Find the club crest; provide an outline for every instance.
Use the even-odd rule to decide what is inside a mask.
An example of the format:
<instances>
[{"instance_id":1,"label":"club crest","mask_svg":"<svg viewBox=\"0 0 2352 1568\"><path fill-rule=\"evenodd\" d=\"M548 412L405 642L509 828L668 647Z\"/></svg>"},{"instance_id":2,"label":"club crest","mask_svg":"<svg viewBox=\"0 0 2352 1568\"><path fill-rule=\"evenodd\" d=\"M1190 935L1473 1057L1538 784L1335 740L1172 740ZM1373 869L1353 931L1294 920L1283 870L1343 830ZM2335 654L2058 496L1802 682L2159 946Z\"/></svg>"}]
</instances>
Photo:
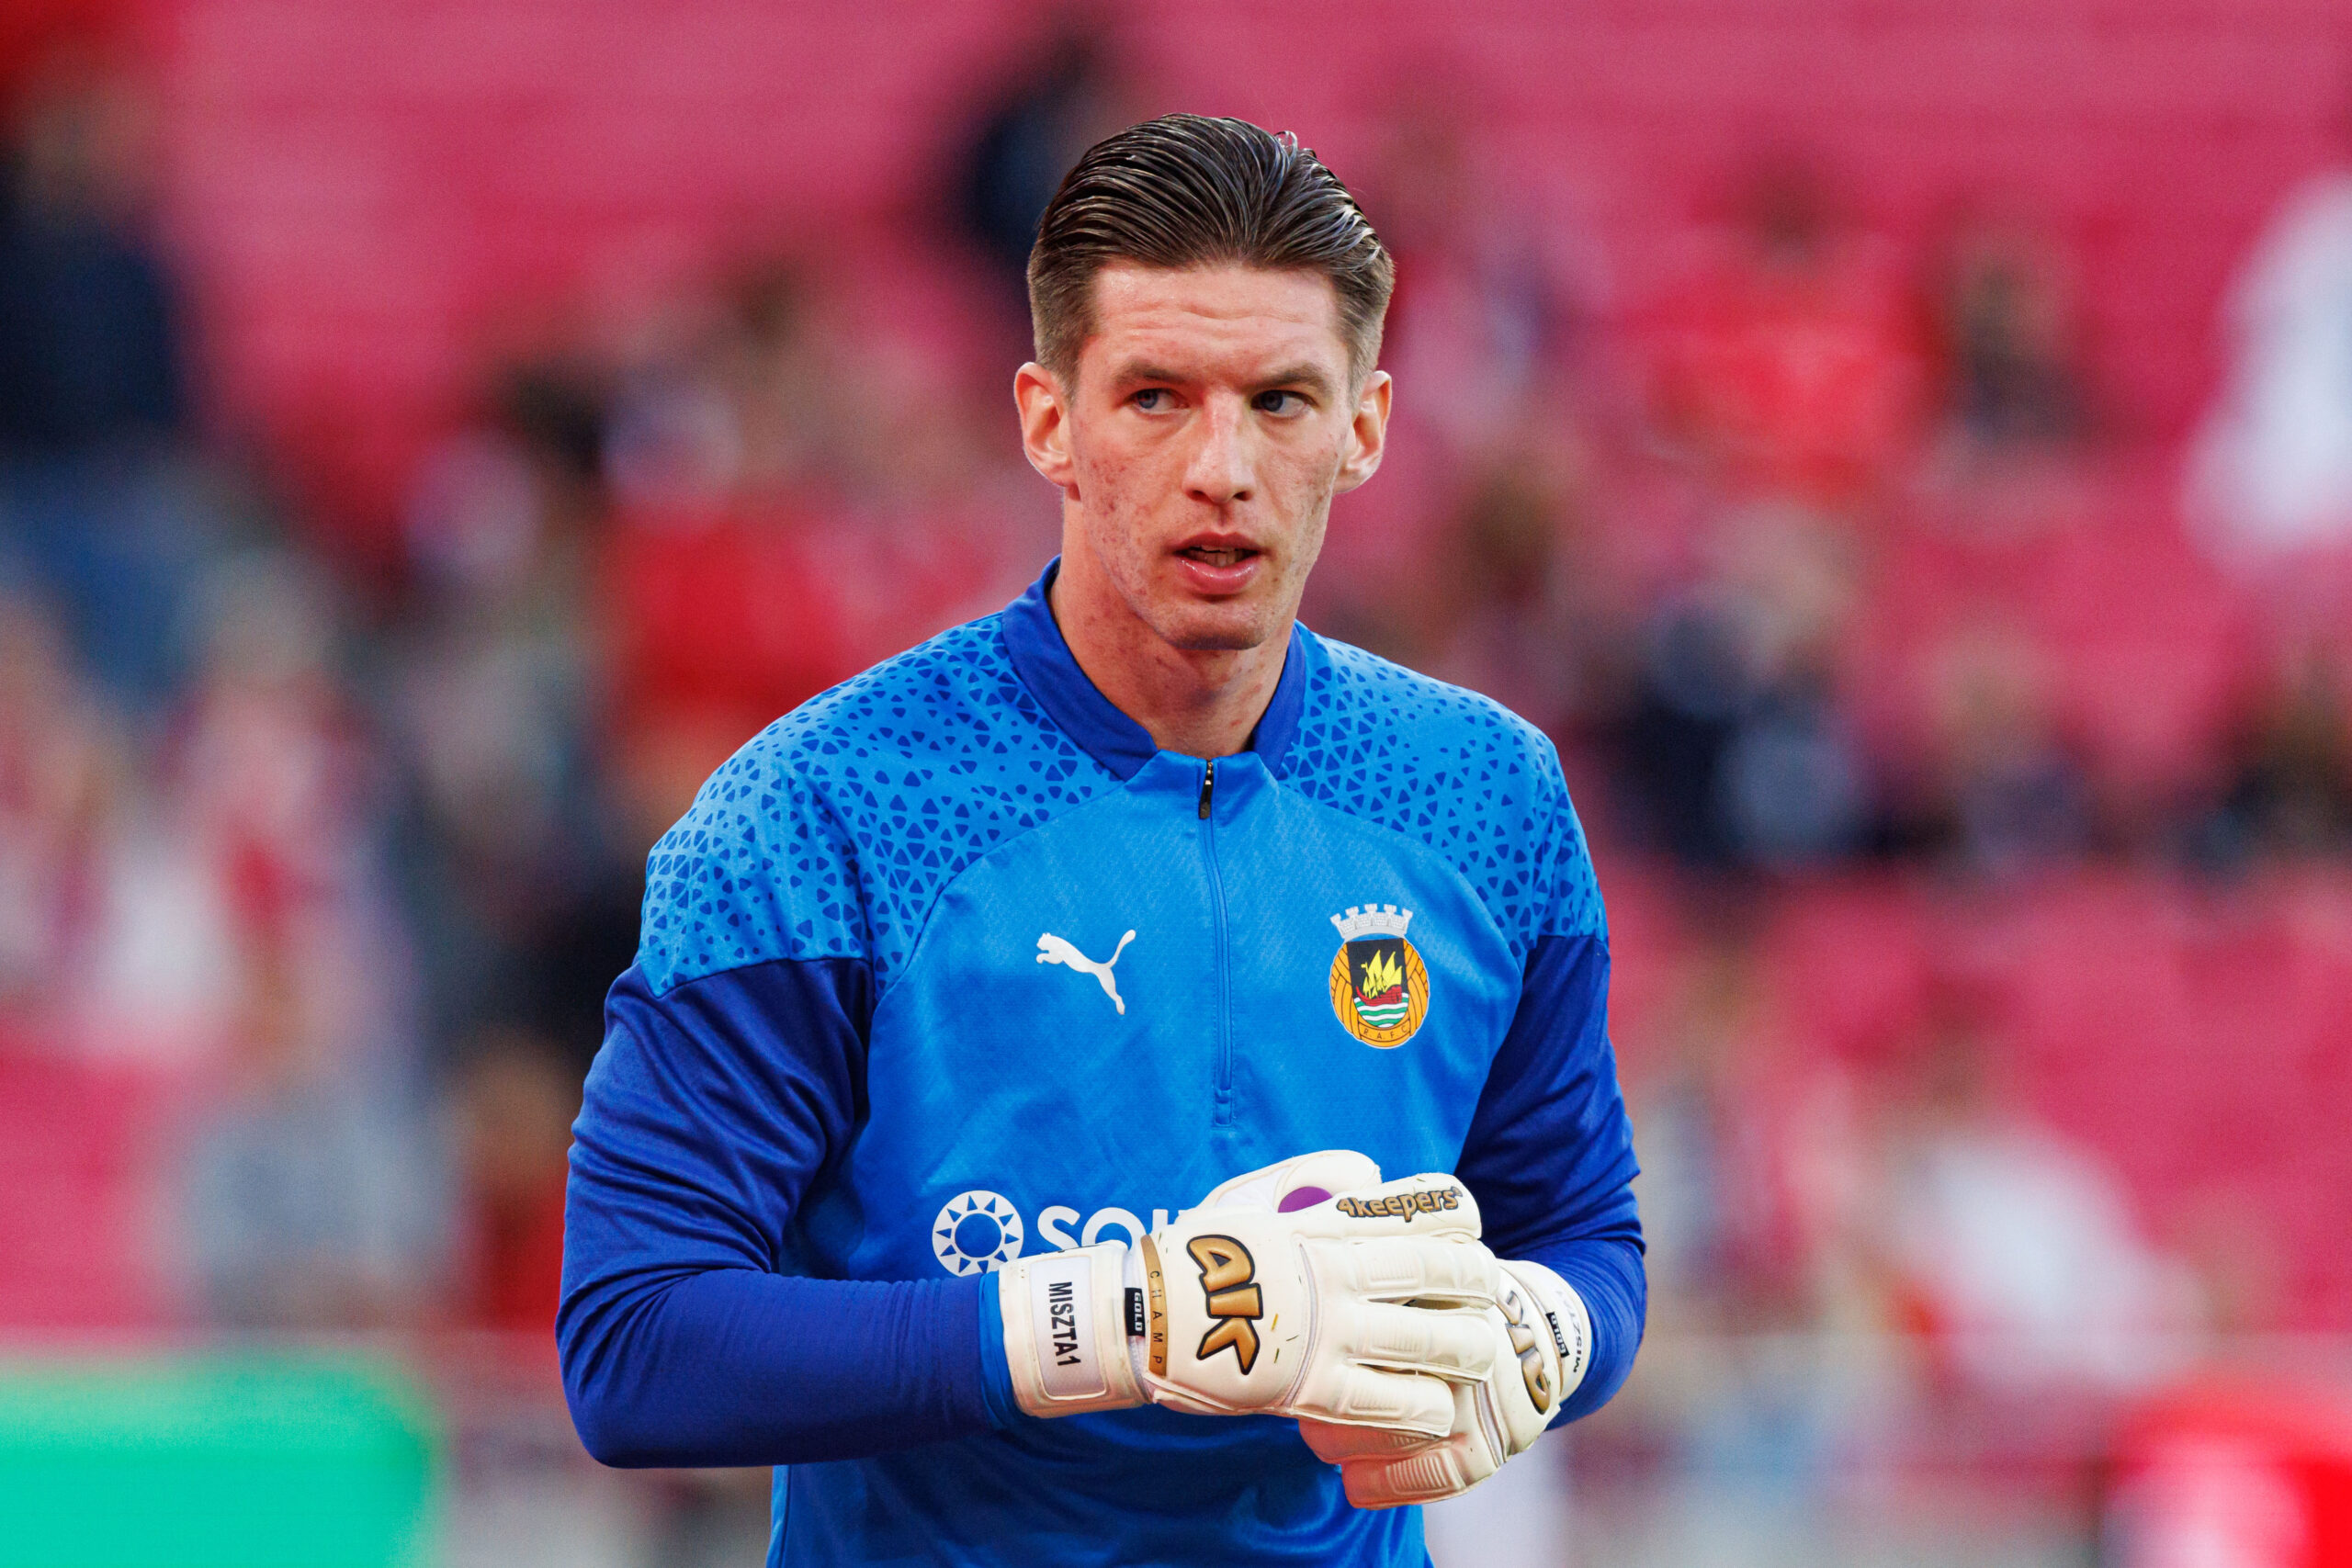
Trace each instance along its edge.
<instances>
[{"instance_id":1,"label":"club crest","mask_svg":"<svg viewBox=\"0 0 2352 1568\"><path fill-rule=\"evenodd\" d=\"M1337 1020L1354 1038L1378 1048L1392 1048L1410 1039L1422 1025L1430 1001L1430 980L1422 958L1405 935L1414 912L1390 905L1354 907L1330 918L1342 939L1329 971L1329 995Z\"/></svg>"}]
</instances>

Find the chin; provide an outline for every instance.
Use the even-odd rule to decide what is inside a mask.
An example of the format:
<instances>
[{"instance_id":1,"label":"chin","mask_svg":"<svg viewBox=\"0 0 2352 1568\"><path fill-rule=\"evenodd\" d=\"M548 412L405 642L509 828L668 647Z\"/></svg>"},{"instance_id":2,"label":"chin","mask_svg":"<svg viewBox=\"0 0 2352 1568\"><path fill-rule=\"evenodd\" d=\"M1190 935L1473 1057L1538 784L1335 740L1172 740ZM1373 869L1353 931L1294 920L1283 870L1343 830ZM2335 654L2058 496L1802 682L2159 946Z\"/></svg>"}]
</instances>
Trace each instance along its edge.
<instances>
[{"instance_id":1,"label":"chin","mask_svg":"<svg viewBox=\"0 0 2352 1568\"><path fill-rule=\"evenodd\" d=\"M1267 641L1278 618L1267 607L1254 604L1216 605L1197 604L1174 607L1161 618L1158 629L1169 645L1190 652L1242 651L1256 648Z\"/></svg>"}]
</instances>

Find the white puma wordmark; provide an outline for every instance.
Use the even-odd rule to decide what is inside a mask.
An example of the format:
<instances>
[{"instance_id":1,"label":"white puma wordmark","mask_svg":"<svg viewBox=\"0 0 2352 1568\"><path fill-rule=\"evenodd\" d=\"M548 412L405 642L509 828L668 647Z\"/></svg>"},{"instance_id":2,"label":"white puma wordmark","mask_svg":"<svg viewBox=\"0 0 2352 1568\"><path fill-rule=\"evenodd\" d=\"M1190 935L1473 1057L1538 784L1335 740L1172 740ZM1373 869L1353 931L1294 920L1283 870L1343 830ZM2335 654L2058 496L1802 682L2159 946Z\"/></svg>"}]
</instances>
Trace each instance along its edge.
<instances>
[{"instance_id":1,"label":"white puma wordmark","mask_svg":"<svg viewBox=\"0 0 2352 1568\"><path fill-rule=\"evenodd\" d=\"M1125 946L1135 939L1136 932L1131 929L1122 936L1109 959L1099 964L1087 958L1069 942L1048 931L1038 938L1036 962L1040 964L1058 964L1094 976L1121 1016L1125 1015L1125 1005L1115 986L1113 970Z\"/></svg>"}]
</instances>

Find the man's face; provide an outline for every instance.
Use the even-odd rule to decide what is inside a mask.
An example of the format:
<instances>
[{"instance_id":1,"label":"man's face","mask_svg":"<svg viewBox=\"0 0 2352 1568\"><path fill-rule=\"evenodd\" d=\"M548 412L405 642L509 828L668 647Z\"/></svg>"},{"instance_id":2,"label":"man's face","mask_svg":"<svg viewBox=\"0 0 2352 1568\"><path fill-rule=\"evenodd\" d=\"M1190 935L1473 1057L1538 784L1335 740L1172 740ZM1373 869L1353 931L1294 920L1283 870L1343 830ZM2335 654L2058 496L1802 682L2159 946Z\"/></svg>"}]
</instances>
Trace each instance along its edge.
<instances>
[{"instance_id":1,"label":"man's face","mask_svg":"<svg viewBox=\"0 0 2352 1568\"><path fill-rule=\"evenodd\" d=\"M1034 366L1024 368L1017 389L1031 461L1066 493L1066 558L1080 547L1128 610L1170 646L1193 652L1252 649L1284 632L1322 544L1331 498L1366 479L1379 463L1389 397L1388 377L1376 371L1354 387L1334 288L1322 275L1229 265L1172 270L1114 262L1093 282L1093 332L1081 347L1074 389Z\"/></svg>"}]
</instances>

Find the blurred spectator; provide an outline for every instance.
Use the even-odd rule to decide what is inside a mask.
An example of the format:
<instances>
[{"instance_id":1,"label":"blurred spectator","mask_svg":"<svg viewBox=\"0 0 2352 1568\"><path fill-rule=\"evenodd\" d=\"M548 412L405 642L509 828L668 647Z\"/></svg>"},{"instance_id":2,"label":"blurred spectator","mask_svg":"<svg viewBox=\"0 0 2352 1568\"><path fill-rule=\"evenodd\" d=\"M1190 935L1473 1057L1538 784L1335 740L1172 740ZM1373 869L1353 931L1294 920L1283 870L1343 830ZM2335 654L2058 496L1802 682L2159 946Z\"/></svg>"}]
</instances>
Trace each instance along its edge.
<instances>
[{"instance_id":1,"label":"blurred spectator","mask_svg":"<svg viewBox=\"0 0 2352 1568\"><path fill-rule=\"evenodd\" d=\"M1419 619L1418 638L1429 648L1421 667L1428 672L1493 697L1556 737L1595 708L1611 674L1612 650L1623 615L1595 539L1585 483L1573 457L1531 446L1505 448L1469 489L1441 544L1428 592L1399 611Z\"/></svg>"},{"instance_id":2,"label":"blurred spectator","mask_svg":"<svg viewBox=\"0 0 2352 1568\"><path fill-rule=\"evenodd\" d=\"M1108 67L1102 28L1109 15L1071 9L1056 21L1052 37L1036 58L984 112L958 171L960 215L965 231L1008 287L1008 304L1017 303L1025 320L1027 263L1044 209L1069 170L1086 149L1125 122L1118 88Z\"/></svg>"},{"instance_id":3,"label":"blurred spectator","mask_svg":"<svg viewBox=\"0 0 2352 1568\"><path fill-rule=\"evenodd\" d=\"M890 485L906 466L922 467L923 437L939 410L915 389L878 385L895 344L844 321L841 289L812 269L785 259L764 258L740 268L716 287L680 288L639 324L607 410L602 467L616 503L624 513L690 511L730 500L789 505Z\"/></svg>"},{"instance_id":4,"label":"blurred spectator","mask_svg":"<svg viewBox=\"0 0 2352 1568\"><path fill-rule=\"evenodd\" d=\"M835 549L834 520L806 506L770 504L625 513L612 534L604 568L611 622L622 797L632 836L647 845L685 808L701 779L761 728L816 693L856 671L842 581L858 568Z\"/></svg>"},{"instance_id":5,"label":"blurred spectator","mask_svg":"<svg viewBox=\"0 0 2352 1568\"><path fill-rule=\"evenodd\" d=\"M597 748L604 682L591 566L602 524L599 410L593 388L557 366L510 375L491 419L451 436L427 463L409 515L418 582L412 619L395 645L390 705L412 786L401 865L420 939L434 1038L449 1043L486 1020L526 1021L584 1064L601 1035L601 991L631 954L639 872L635 852L615 829Z\"/></svg>"},{"instance_id":6,"label":"blurred spectator","mask_svg":"<svg viewBox=\"0 0 2352 1568\"><path fill-rule=\"evenodd\" d=\"M166 783L184 840L208 860L251 974L254 1004L270 1011L282 1001L295 1010L298 1032L332 1041L338 1051L361 1048L394 1021L386 989L396 983L399 946L389 944L372 837L379 802L373 756L334 670L335 627L327 590L293 560L257 556L223 564L210 586L206 668L177 737Z\"/></svg>"},{"instance_id":7,"label":"blurred spectator","mask_svg":"<svg viewBox=\"0 0 2352 1568\"><path fill-rule=\"evenodd\" d=\"M1310 623L1380 653L1499 695L1472 675L1495 669L1496 633L1510 636L1537 664L1513 687L1534 703L1527 715L1550 728L1560 717L1578 649L1543 649L1529 615L1549 602L1554 631L1571 597L1581 611L1600 598L1578 570L1595 561L1583 405L1597 400L1590 328L1602 293L1598 261L1578 248L1579 228L1533 209L1523 186L1506 186L1476 155L1488 141L1479 134L1479 89L1437 65L1417 71L1390 92L1380 152L1359 186L1396 266L1396 287L1384 327L1380 364L1395 377L1396 406L1378 481L1339 501L1309 597ZM1456 554L1502 543L1476 536L1521 512L1532 523L1532 502L1558 515L1551 532L1573 531L1576 558L1531 562L1559 576L1514 587L1515 604L1481 617L1464 597L1398 595L1398 573L1424 561L1437 577L1454 575ZM1482 569L1469 565L1459 586L1471 590ZM1600 640L1600 626L1585 626L1588 643Z\"/></svg>"},{"instance_id":8,"label":"blurred spectator","mask_svg":"<svg viewBox=\"0 0 2352 1568\"><path fill-rule=\"evenodd\" d=\"M438 1274L440 1183L413 1095L403 949L376 858L377 793L370 751L334 671L335 626L330 595L315 577L289 559L261 555L223 563L207 593L206 664L164 775L169 843L194 862L231 970L217 1024L224 1042L229 1093L189 1134L185 1240L205 1312L214 1321L247 1327L358 1327L405 1322L425 1307Z\"/></svg>"},{"instance_id":9,"label":"blurred spectator","mask_svg":"<svg viewBox=\"0 0 2352 1568\"><path fill-rule=\"evenodd\" d=\"M607 415L601 452L604 476L621 506L693 506L729 493L744 469L743 430L721 372L731 338L719 302L687 295L668 301L639 330L635 355L619 379Z\"/></svg>"},{"instance_id":10,"label":"blurred spectator","mask_svg":"<svg viewBox=\"0 0 2352 1568\"><path fill-rule=\"evenodd\" d=\"M2240 271L2224 305L2229 378L2191 452L2187 506L2216 547L2230 558L2255 563L2335 549L2352 539L2352 169L2341 168L2314 177L2290 196Z\"/></svg>"},{"instance_id":11,"label":"blurred spectator","mask_svg":"<svg viewBox=\"0 0 2352 1568\"><path fill-rule=\"evenodd\" d=\"M1763 164L1749 179L1736 233L1717 240L1695 280L1665 304L1657 370L1658 414L1663 433L1734 497L1779 496L1837 508L1868 499L1909 454L1918 419L1922 376L1919 352L1882 243L1841 223L1826 175L1811 160L1784 157Z\"/></svg>"},{"instance_id":12,"label":"blurred spectator","mask_svg":"<svg viewBox=\"0 0 2352 1568\"><path fill-rule=\"evenodd\" d=\"M2226 864L2258 855L2291 859L2352 852L2352 685L2347 685L2342 656L2325 642L2312 641L2282 660L2277 681L2253 713L2233 750L2222 802L2200 832L2204 852Z\"/></svg>"},{"instance_id":13,"label":"blurred spectator","mask_svg":"<svg viewBox=\"0 0 2352 1568\"><path fill-rule=\"evenodd\" d=\"M1573 225L1543 225L1524 203L1502 198L1475 162L1476 127L1464 107L1477 101L1475 87L1419 77L1402 86L1365 197L1396 266L1396 287L1384 329L1382 361L1410 396L1411 423L1435 434L1455 459L1481 459L1524 439L1528 421L1555 413L1535 401L1571 384L1603 292L1597 260L1565 250Z\"/></svg>"},{"instance_id":14,"label":"blurred spectator","mask_svg":"<svg viewBox=\"0 0 2352 1568\"><path fill-rule=\"evenodd\" d=\"M2028 453L2068 443L2085 433L2087 413L2077 363L2075 306L2066 260L2052 235L2023 219L1979 211L1963 219L1947 242L1931 282L1937 370L1949 436L1976 455Z\"/></svg>"},{"instance_id":15,"label":"blurred spectator","mask_svg":"<svg viewBox=\"0 0 2352 1568\"><path fill-rule=\"evenodd\" d=\"M1740 1075L1755 1055L1758 1004L1754 953L1746 942L1724 942L1703 949L1687 963L1657 1043L1657 1062L1627 1086L1639 1123L1643 1170L1636 1186L1645 1224L1653 1331L1703 1328L1747 1321L1739 1297L1740 1190L1731 1168L1739 1163Z\"/></svg>"},{"instance_id":16,"label":"blurred spectator","mask_svg":"<svg viewBox=\"0 0 2352 1568\"><path fill-rule=\"evenodd\" d=\"M462 1190L466 1289L462 1316L474 1326L538 1336L552 1355L551 1331L560 1290L563 1210L571 1124L580 1104L580 1075L553 1043L521 1031L491 1029L470 1041L456 1081L459 1175Z\"/></svg>"},{"instance_id":17,"label":"blurred spectator","mask_svg":"<svg viewBox=\"0 0 2352 1568\"><path fill-rule=\"evenodd\" d=\"M1736 895L1698 900L1712 931L1682 966L1662 1031L1657 1067L1634 1081L1644 1170L1639 1189L1651 1239L1654 1325L1661 1331L1750 1333L1871 1325L1877 1306L1867 1258L1869 1192L1874 1169L1853 1077L1843 1066L1811 1050L1790 1030L1756 942L1754 898Z\"/></svg>"},{"instance_id":18,"label":"blurred spectator","mask_svg":"<svg viewBox=\"0 0 2352 1568\"><path fill-rule=\"evenodd\" d=\"M1717 568L1709 580L1661 604L1645 632L1632 705L1618 737L1625 805L1668 853L1699 869L1786 867L1838 859L1866 846L1874 810L1870 782L1843 711L1838 666L1851 604L1851 569L1842 535L1795 511L1759 509L1728 518Z\"/></svg>"},{"instance_id":19,"label":"blurred spectator","mask_svg":"<svg viewBox=\"0 0 2352 1568\"><path fill-rule=\"evenodd\" d=\"M1871 806L1859 755L1837 707L1825 668L1798 665L1765 688L1723 760L1720 807L1730 822L1735 842L1751 864L1783 869L1834 861L1855 853L1865 844Z\"/></svg>"},{"instance_id":20,"label":"blurred spectator","mask_svg":"<svg viewBox=\"0 0 2352 1568\"><path fill-rule=\"evenodd\" d=\"M79 654L115 694L140 715L164 707L186 670L185 612L206 553L223 528L218 482L183 447L188 411L175 282L147 232L153 157L146 96L130 82L69 51L51 56L28 85L0 169L0 555L52 598Z\"/></svg>"},{"instance_id":21,"label":"blurred spectator","mask_svg":"<svg viewBox=\"0 0 2352 1568\"><path fill-rule=\"evenodd\" d=\"M856 505L878 510L952 504L978 470L1010 471L1018 451L971 401L974 389L949 348L882 320L910 302L905 296L864 297L858 280L788 260L767 257L739 268L717 288L682 288L642 323L611 399L604 469L621 512L687 513L729 500L762 507ZM1000 394L990 363L988 394Z\"/></svg>"},{"instance_id":22,"label":"blurred spectator","mask_svg":"<svg viewBox=\"0 0 2352 1568\"><path fill-rule=\"evenodd\" d=\"M18 114L7 186L0 195L0 450L68 454L135 435L168 434L183 420L183 386L174 292L165 270L139 229L147 192L142 102L128 85L63 56L30 89Z\"/></svg>"},{"instance_id":23,"label":"blurred spectator","mask_svg":"<svg viewBox=\"0 0 2352 1568\"><path fill-rule=\"evenodd\" d=\"M427 612L449 601L496 597L535 581L544 557L575 546L602 515L606 392L591 370L560 361L520 366L500 378L492 417L452 436L421 464L405 515L406 540Z\"/></svg>"},{"instance_id":24,"label":"blurred spectator","mask_svg":"<svg viewBox=\"0 0 2352 1568\"><path fill-rule=\"evenodd\" d=\"M806 318L809 308L808 281L793 268L771 263L751 270L734 285L721 336L711 352L716 378L726 393L736 432L740 488L759 492L785 491L811 483L837 434L828 418L827 393L832 389L823 348Z\"/></svg>"},{"instance_id":25,"label":"blurred spectator","mask_svg":"<svg viewBox=\"0 0 2352 1568\"><path fill-rule=\"evenodd\" d=\"M285 997L277 996L245 1014L231 1097L201 1116L190 1138L178 1232L202 1319L222 1326L297 1330L397 1327L415 1323L432 1307L442 1276L441 1164L414 1107L388 1089L319 1057Z\"/></svg>"},{"instance_id":26,"label":"blurred spectator","mask_svg":"<svg viewBox=\"0 0 2352 1568\"><path fill-rule=\"evenodd\" d=\"M2092 847L2089 784L2076 761L2061 743L2052 716L2049 671L2039 649L2026 635L2003 622L1989 619L1963 628L1945 642L1930 675L1935 772L1924 818L1911 836L1914 841L1946 853L1961 868L1988 875L2010 874L2077 857Z\"/></svg>"},{"instance_id":27,"label":"blurred spectator","mask_svg":"<svg viewBox=\"0 0 2352 1568\"><path fill-rule=\"evenodd\" d=\"M154 1059L206 1059L237 1047L243 1030L289 1031L336 1060L401 1061L410 1042L404 1023L406 951L386 888L377 842L379 777L356 710L335 676L332 603L322 581L294 558L263 553L224 560L199 594L203 670L107 849L99 944L83 1023L93 1042Z\"/></svg>"},{"instance_id":28,"label":"blurred spectator","mask_svg":"<svg viewBox=\"0 0 2352 1568\"><path fill-rule=\"evenodd\" d=\"M24 1021L55 1027L77 987L87 984L101 911L104 866L130 758L106 709L87 693L51 618L30 597L0 598L0 1008Z\"/></svg>"},{"instance_id":29,"label":"blurred spectator","mask_svg":"<svg viewBox=\"0 0 2352 1568\"><path fill-rule=\"evenodd\" d=\"M2185 1267L2152 1248L2140 1234L2120 1180L2094 1154L2025 1117L2014 1091L2003 1090L1980 1004L1946 998L1897 1085L1888 1121L1890 1255L1904 1281L1910 1309L1950 1370L1978 1392L2030 1398L2078 1392L2143 1387L2177 1366L2196 1314L2196 1288Z\"/></svg>"},{"instance_id":30,"label":"blurred spectator","mask_svg":"<svg viewBox=\"0 0 2352 1568\"><path fill-rule=\"evenodd\" d=\"M1659 607L1643 631L1635 694L1621 736L1623 807L1661 850L1687 864L1706 869L1724 869L1735 861L1735 844L1720 804L1723 762L1751 698L1750 658L1739 604L1711 593L1679 595Z\"/></svg>"},{"instance_id":31,"label":"blurred spectator","mask_svg":"<svg viewBox=\"0 0 2352 1568\"><path fill-rule=\"evenodd\" d=\"M1033 576L1058 525L1051 502L944 351L893 330L849 278L762 265L715 294L673 299L618 380L604 463L614 502L611 526L598 541L595 576L607 659L613 797L621 836L641 852L685 809L699 781L755 731L820 690L958 618L997 608Z\"/></svg>"}]
</instances>

